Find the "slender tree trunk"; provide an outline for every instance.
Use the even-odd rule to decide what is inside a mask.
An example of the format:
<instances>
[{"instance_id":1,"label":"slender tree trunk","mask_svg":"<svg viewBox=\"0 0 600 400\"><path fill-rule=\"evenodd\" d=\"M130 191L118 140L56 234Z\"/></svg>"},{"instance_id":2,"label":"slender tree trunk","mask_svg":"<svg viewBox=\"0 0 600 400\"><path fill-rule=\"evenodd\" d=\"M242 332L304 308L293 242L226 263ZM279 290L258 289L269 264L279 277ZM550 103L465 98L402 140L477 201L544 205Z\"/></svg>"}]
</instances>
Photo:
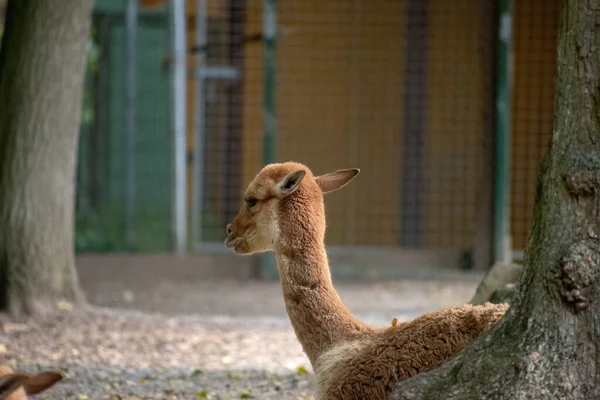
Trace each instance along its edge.
<instances>
[{"instance_id":1,"label":"slender tree trunk","mask_svg":"<svg viewBox=\"0 0 600 400\"><path fill-rule=\"evenodd\" d=\"M5 29L0 52L0 297L0 309L18 313L33 313L53 304L52 300L62 297L75 302L83 300L74 266L73 239L75 179L77 146L80 123L85 60L85 50L90 28L92 0L9 0Z\"/></svg>"},{"instance_id":2,"label":"slender tree trunk","mask_svg":"<svg viewBox=\"0 0 600 400\"><path fill-rule=\"evenodd\" d=\"M533 226L526 252L525 266L519 282L519 291L512 306L496 327L468 346L455 358L440 368L399 383L394 390L394 399L600 399L600 92L600 3L596 1L565 0L561 17L558 50L558 75L556 91L556 114L553 133L538 182Z\"/></svg>"}]
</instances>

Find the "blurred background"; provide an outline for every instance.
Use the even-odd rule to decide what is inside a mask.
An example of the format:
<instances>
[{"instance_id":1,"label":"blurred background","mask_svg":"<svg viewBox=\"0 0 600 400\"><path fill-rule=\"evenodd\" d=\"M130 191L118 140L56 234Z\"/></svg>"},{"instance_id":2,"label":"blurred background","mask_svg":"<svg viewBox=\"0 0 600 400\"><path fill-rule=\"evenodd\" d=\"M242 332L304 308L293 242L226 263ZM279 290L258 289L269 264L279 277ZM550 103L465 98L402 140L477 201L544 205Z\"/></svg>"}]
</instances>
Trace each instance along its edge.
<instances>
[{"instance_id":1,"label":"blurred background","mask_svg":"<svg viewBox=\"0 0 600 400\"><path fill-rule=\"evenodd\" d=\"M241 0L96 0L89 49L84 111L79 152L76 246L79 255L106 253L182 253L224 260L224 226L235 216L247 184L265 163L293 160L307 164L316 174L347 167L361 167L361 175L353 184L327 197L328 238L334 274L355 277L363 275L393 276L403 270L487 269L496 260L521 257L530 224L535 179L552 127L556 42L559 1L526 0L517 2L512 10L504 0L311 1ZM272 261L263 259L256 262L234 258L252 274L273 275Z\"/></svg>"}]
</instances>

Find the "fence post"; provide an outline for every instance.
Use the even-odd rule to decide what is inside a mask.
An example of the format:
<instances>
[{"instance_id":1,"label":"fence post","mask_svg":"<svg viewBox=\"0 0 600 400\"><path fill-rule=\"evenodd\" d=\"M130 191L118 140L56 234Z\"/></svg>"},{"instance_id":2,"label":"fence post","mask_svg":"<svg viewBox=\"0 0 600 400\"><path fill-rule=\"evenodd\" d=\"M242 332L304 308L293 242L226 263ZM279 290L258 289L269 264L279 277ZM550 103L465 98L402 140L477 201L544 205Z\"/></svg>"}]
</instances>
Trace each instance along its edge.
<instances>
[{"instance_id":1,"label":"fence post","mask_svg":"<svg viewBox=\"0 0 600 400\"><path fill-rule=\"evenodd\" d=\"M263 58L264 90L263 107L264 123L263 152L263 162L265 165L275 161L275 145L276 123L275 99L276 83L276 50L277 28L276 0L263 0L263 15L262 19L263 25L264 54ZM259 254L259 258L261 274L266 277L277 278L277 270L274 255L270 252L264 252Z\"/></svg>"},{"instance_id":2,"label":"fence post","mask_svg":"<svg viewBox=\"0 0 600 400\"><path fill-rule=\"evenodd\" d=\"M494 261L499 262L507 262L511 260L510 218L510 154L512 78L512 0L499 0L497 56L496 108L497 106L496 123L495 196L494 213Z\"/></svg>"},{"instance_id":3,"label":"fence post","mask_svg":"<svg viewBox=\"0 0 600 400\"><path fill-rule=\"evenodd\" d=\"M187 249L187 161L186 134L186 86L187 82L186 59L186 21L185 2L180 0L170 0L171 16L172 51L174 55L174 61L172 81L172 106L175 158L174 156L175 170L173 208L173 228L175 239L175 249L177 253L184 254Z\"/></svg>"},{"instance_id":4,"label":"fence post","mask_svg":"<svg viewBox=\"0 0 600 400\"><path fill-rule=\"evenodd\" d=\"M126 72L125 76L126 100L125 133L125 185L124 230L125 244L127 249L132 250L134 246L135 236L134 216L135 204L135 182L136 178L135 165L135 140L137 99L136 95L137 49L138 0L128 0L126 11Z\"/></svg>"},{"instance_id":5,"label":"fence post","mask_svg":"<svg viewBox=\"0 0 600 400\"><path fill-rule=\"evenodd\" d=\"M199 73L206 65L207 41L206 0L196 0L197 4L196 17L196 41L195 46L200 49L196 53L195 61L196 61L195 71L194 102L195 107L194 112L195 121L194 136L193 175L192 234L192 245L195 247L201 244L203 237L204 187L204 163L205 141L205 85L204 76Z\"/></svg>"},{"instance_id":6,"label":"fence post","mask_svg":"<svg viewBox=\"0 0 600 400\"><path fill-rule=\"evenodd\" d=\"M263 0L263 28L264 50L263 70L264 76L264 119L265 127L263 147L263 161L265 165L274 162L275 158L275 140L276 124L275 101L275 92L276 86L275 82L276 70L276 43L277 27L276 0Z\"/></svg>"}]
</instances>

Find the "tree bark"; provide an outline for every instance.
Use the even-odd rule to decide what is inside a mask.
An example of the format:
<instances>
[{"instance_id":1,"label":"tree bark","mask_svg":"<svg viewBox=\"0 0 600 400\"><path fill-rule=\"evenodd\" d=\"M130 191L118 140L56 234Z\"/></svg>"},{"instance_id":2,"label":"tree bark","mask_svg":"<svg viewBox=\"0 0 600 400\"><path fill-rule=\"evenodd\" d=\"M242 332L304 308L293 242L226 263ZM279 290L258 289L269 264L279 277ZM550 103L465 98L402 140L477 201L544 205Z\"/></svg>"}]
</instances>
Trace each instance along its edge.
<instances>
[{"instance_id":1,"label":"tree bark","mask_svg":"<svg viewBox=\"0 0 600 400\"><path fill-rule=\"evenodd\" d=\"M519 290L509 311L492 330L469 345L453 359L438 369L401 382L395 388L391 399L598 399L600 395L600 218L600 2L570 0L563 3L559 36L554 129L538 180L533 225L526 252L524 268L518 283Z\"/></svg>"},{"instance_id":2,"label":"tree bark","mask_svg":"<svg viewBox=\"0 0 600 400\"><path fill-rule=\"evenodd\" d=\"M74 265L73 240L76 157L81 114L82 95L85 64L85 49L90 29L92 0L10 0L8 6L0 56L0 225L0 309L14 313L31 313L42 311L58 298L80 303L83 299Z\"/></svg>"}]
</instances>

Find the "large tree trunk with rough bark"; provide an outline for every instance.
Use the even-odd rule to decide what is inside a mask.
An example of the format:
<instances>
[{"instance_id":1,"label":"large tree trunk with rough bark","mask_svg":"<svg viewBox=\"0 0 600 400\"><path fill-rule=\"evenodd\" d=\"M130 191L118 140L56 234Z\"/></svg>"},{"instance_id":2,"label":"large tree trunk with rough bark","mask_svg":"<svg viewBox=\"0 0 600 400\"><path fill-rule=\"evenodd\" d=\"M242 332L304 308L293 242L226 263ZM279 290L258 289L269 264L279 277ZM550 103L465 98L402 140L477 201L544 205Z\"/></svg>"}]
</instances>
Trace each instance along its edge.
<instances>
[{"instance_id":1,"label":"large tree trunk with rough bark","mask_svg":"<svg viewBox=\"0 0 600 400\"><path fill-rule=\"evenodd\" d=\"M558 75L556 89L556 116L549 150L543 162L537 188L533 225L526 252L525 265L518 284L518 293L508 312L492 330L466 347L464 351L440 368L399 383L395 388L392 399L600 399L600 103L600 3L596 1L569 0L564 2L561 17L558 50Z\"/></svg>"},{"instance_id":2,"label":"large tree trunk with rough bark","mask_svg":"<svg viewBox=\"0 0 600 400\"><path fill-rule=\"evenodd\" d=\"M83 301L74 265L73 238L76 159L85 65L85 49L89 34L92 0L9 0L5 27L0 53L0 309L18 313L31 313L43 310L59 297L73 301Z\"/></svg>"}]
</instances>

